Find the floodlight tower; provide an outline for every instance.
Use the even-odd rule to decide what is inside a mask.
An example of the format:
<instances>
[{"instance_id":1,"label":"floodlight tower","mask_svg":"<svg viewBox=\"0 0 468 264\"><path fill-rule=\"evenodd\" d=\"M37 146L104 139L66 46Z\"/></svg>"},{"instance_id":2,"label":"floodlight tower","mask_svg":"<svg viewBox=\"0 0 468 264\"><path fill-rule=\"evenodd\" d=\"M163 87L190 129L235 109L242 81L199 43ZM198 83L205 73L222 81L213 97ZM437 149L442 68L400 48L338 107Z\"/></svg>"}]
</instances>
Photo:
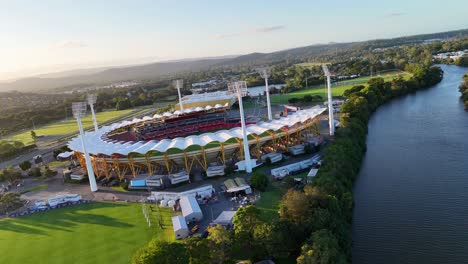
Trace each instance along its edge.
<instances>
[{"instance_id":1,"label":"floodlight tower","mask_svg":"<svg viewBox=\"0 0 468 264\"><path fill-rule=\"evenodd\" d=\"M271 120L272 120L272 115L270 99L268 83L268 78L269 78L271 73L270 68L266 67L261 68L257 69L257 71L260 75L263 79L264 77L266 90L267 103L268 119Z\"/></svg>"},{"instance_id":2,"label":"floodlight tower","mask_svg":"<svg viewBox=\"0 0 468 264\"><path fill-rule=\"evenodd\" d=\"M333 107L332 99L331 82L330 78L331 76L329 70L326 64L323 64L322 67L325 75L327 79L328 102L329 110L329 130L330 136L333 136L334 134L335 126L334 126Z\"/></svg>"},{"instance_id":3,"label":"floodlight tower","mask_svg":"<svg viewBox=\"0 0 468 264\"><path fill-rule=\"evenodd\" d=\"M98 189L96 182L96 181L89 154L86 149L84 136L85 136L81 120L86 114L87 103L85 102L73 102L72 105L73 116L77 119L79 130L81 137L82 146L84 155L85 157L86 167L88 175L90 186L92 192L96 192Z\"/></svg>"},{"instance_id":4,"label":"floodlight tower","mask_svg":"<svg viewBox=\"0 0 468 264\"><path fill-rule=\"evenodd\" d=\"M98 129L98 125L97 120L95 115L94 106L95 102L96 104L97 99L97 95L95 94L88 94L87 97L87 102L89 105L91 110L93 122L94 127L96 132L97 132Z\"/></svg>"},{"instance_id":5,"label":"floodlight tower","mask_svg":"<svg viewBox=\"0 0 468 264\"><path fill-rule=\"evenodd\" d=\"M178 92L179 102L179 106L181 111L184 110L183 104L182 101L181 93L180 89L183 88L183 80L181 79L177 80L176 80L173 82L175 87L176 88Z\"/></svg>"},{"instance_id":6,"label":"floodlight tower","mask_svg":"<svg viewBox=\"0 0 468 264\"><path fill-rule=\"evenodd\" d=\"M228 92L236 96L237 96L238 99L242 131L243 137L244 159L246 171L247 173L251 173L252 171L251 159L249 150L248 141L245 122L242 98L243 97L247 95L247 85L245 81L236 81L238 82L233 82L228 84Z\"/></svg>"}]
</instances>

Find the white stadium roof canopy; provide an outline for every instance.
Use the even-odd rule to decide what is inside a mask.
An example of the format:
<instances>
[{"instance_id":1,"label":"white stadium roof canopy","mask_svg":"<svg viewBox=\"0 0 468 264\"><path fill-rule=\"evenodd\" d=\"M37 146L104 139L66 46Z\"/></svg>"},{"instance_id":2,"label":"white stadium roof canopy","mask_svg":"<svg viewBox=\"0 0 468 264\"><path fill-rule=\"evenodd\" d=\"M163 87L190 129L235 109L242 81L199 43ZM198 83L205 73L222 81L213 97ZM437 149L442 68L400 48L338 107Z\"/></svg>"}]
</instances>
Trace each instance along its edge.
<instances>
[{"instance_id":1,"label":"white stadium roof canopy","mask_svg":"<svg viewBox=\"0 0 468 264\"><path fill-rule=\"evenodd\" d=\"M159 114L152 117L145 116L141 119L136 118L131 121L125 121L102 127L95 132L86 132L84 137L86 144L87 151L91 154L95 155L102 154L109 156L114 154L118 154L126 156L130 153L145 154L150 151L155 151L163 153L170 149L177 149L184 150L193 145L205 146L211 142L218 142L223 143L233 138L242 139L242 129L238 127L227 130L223 130L184 137L169 139L132 142L122 142L106 139L106 134L116 129L144 121L160 118ZM247 135L253 134L258 135L262 134L267 131L276 131L284 127L291 127L297 124L313 118L323 113L327 108L314 107L309 109L300 110L293 114L266 122L261 122L247 126ZM80 136L71 139L68 144L69 148L75 151L83 152ZM190 108L182 111L185 112L192 112L197 110ZM166 112L166 116L178 114ZM224 106L217 105L213 108L219 108Z\"/></svg>"}]
</instances>

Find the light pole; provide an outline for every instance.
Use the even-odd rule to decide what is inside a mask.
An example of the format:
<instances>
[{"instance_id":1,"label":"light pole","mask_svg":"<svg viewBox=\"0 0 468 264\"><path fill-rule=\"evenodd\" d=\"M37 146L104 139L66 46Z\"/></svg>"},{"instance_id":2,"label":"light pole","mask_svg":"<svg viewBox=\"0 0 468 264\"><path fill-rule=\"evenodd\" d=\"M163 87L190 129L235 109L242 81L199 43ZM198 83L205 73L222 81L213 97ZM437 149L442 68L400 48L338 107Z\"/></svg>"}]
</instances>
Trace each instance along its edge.
<instances>
[{"instance_id":1,"label":"light pole","mask_svg":"<svg viewBox=\"0 0 468 264\"><path fill-rule=\"evenodd\" d=\"M267 103L268 119L271 120L272 120L272 115L270 99L268 81L268 79L271 74L270 68L266 67L261 68L257 69L257 71L260 75L263 79L264 77L266 90Z\"/></svg>"},{"instance_id":2,"label":"light pole","mask_svg":"<svg viewBox=\"0 0 468 264\"><path fill-rule=\"evenodd\" d=\"M331 86L330 73L328 68L326 64L323 64L322 67L325 75L327 79L328 94L328 98L329 116L329 131L331 137L332 135L333 137L335 128L334 124L333 109L332 95Z\"/></svg>"},{"instance_id":3,"label":"light pole","mask_svg":"<svg viewBox=\"0 0 468 264\"><path fill-rule=\"evenodd\" d=\"M183 88L183 80L181 79L174 81L174 85L178 92L179 102L179 106L181 111L184 110L183 104L182 101L181 93L180 89Z\"/></svg>"},{"instance_id":4,"label":"light pole","mask_svg":"<svg viewBox=\"0 0 468 264\"><path fill-rule=\"evenodd\" d=\"M83 153L85 157L86 167L88 175L90 186L92 192L96 192L98 189L97 185L89 154L86 149L84 136L85 136L81 120L86 114L87 103L85 102L73 102L72 105L73 116L77 119L77 121L81 138Z\"/></svg>"},{"instance_id":5,"label":"light pole","mask_svg":"<svg viewBox=\"0 0 468 264\"><path fill-rule=\"evenodd\" d=\"M87 102L90 106L91 111L92 115L93 122L96 133L98 129L98 125L97 120L95 115L94 106L95 102L96 104L97 99L97 95L95 94L88 94L87 97Z\"/></svg>"},{"instance_id":6,"label":"light pole","mask_svg":"<svg viewBox=\"0 0 468 264\"><path fill-rule=\"evenodd\" d=\"M252 171L252 167L249 149L248 143L248 139L246 129L244 114L242 99L242 97L246 96L247 94L247 85L245 81L236 81L238 82L233 82L228 84L228 92L232 94L237 96L238 99L242 130L243 138L244 155L245 161L244 159L246 171L247 173L251 173Z\"/></svg>"}]
</instances>

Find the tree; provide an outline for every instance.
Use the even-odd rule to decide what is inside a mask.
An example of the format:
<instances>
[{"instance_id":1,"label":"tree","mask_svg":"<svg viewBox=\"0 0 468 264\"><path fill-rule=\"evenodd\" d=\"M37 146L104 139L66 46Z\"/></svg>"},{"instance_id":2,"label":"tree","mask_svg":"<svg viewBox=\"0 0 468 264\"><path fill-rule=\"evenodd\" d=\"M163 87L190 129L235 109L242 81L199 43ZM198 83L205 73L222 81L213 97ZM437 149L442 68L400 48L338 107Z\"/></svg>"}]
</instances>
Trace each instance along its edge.
<instances>
[{"instance_id":1,"label":"tree","mask_svg":"<svg viewBox=\"0 0 468 264\"><path fill-rule=\"evenodd\" d=\"M31 137L34 142L35 143L36 143L37 137L37 135L35 131L33 129L30 133Z\"/></svg>"},{"instance_id":2,"label":"tree","mask_svg":"<svg viewBox=\"0 0 468 264\"><path fill-rule=\"evenodd\" d=\"M259 218L260 211L257 207L253 206L248 206L239 208L235 215L233 219L234 230L234 234L237 241L251 249L252 247L253 241L252 241L254 229L257 224L261 222Z\"/></svg>"},{"instance_id":3,"label":"tree","mask_svg":"<svg viewBox=\"0 0 468 264\"><path fill-rule=\"evenodd\" d=\"M127 98L125 98L125 99L117 101L116 106L116 110L123 110L131 108L131 103L129 99Z\"/></svg>"},{"instance_id":4,"label":"tree","mask_svg":"<svg viewBox=\"0 0 468 264\"><path fill-rule=\"evenodd\" d=\"M209 242L209 247L211 254L211 263L223 263L227 262L230 258L230 252L232 241L231 233L222 226L221 225L217 225L209 228L209 234L208 238Z\"/></svg>"},{"instance_id":5,"label":"tree","mask_svg":"<svg viewBox=\"0 0 468 264\"><path fill-rule=\"evenodd\" d=\"M147 245L139 249L135 254L132 259L132 264L152 264L156 263L161 264L185 264L189 262L189 258L187 250L183 244L172 242L161 241L156 238L151 240Z\"/></svg>"},{"instance_id":6,"label":"tree","mask_svg":"<svg viewBox=\"0 0 468 264\"><path fill-rule=\"evenodd\" d=\"M300 230L296 226L289 222L285 221L275 221L271 223L261 223L256 226L253 234L255 246L255 252L258 259L264 259L269 257L280 258L289 258L294 253L305 238Z\"/></svg>"},{"instance_id":7,"label":"tree","mask_svg":"<svg viewBox=\"0 0 468 264\"><path fill-rule=\"evenodd\" d=\"M266 174L262 173L254 172L256 173L253 173L250 179L250 184L253 188L263 192L265 190L269 183L269 180Z\"/></svg>"},{"instance_id":8,"label":"tree","mask_svg":"<svg viewBox=\"0 0 468 264\"><path fill-rule=\"evenodd\" d=\"M288 190L286 194L282 198L280 206L280 216L282 220L290 221L290 222L298 224L302 224L306 221L308 213L307 214L308 207L308 203L306 195L301 191L292 190Z\"/></svg>"},{"instance_id":9,"label":"tree","mask_svg":"<svg viewBox=\"0 0 468 264\"><path fill-rule=\"evenodd\" d=\"M204 264L208 262L211 258L209 246L208 244L209 242L208 240L200 237L192 237L184 240L188 252L189 258L189 263L192 264Z\"/></svg>"},{"instance_id":10,"label":"tree","mask_svg":"<svg viewBox=\"0 0 468 264\"><path fill-rule=\"evenodd\" d=\"M19 166L21 169L21 170L25 171L31 168L32 165L30 161L26 160L22 162L19 165Z\"/></svg>"},{"instance_id":11,"label":"tree","mask_svg":"<svg viewBox=\"0 0 468 264\"><path fill-rule=\"evenodd\" d=\"M0 194L0 213L1 215L5 214L10 211L15 210L23 206L23 203L20 198L20 194L18 193L14 193L8 192L4 194Z\"/></svg>"},{"instance_id":12,"label":"tree","mask_svg":"<svg viewBox=\"0 0 468 264\"><path fill-rule=\"evenodd\" d=\"M8 167L10 168L4 169L1 173L0 178L5 181L9 182L11 184L16 180L21 177L21 173L17 171L14 170L13 167Z\"/></svg>"},{"instance_id":13,"label":"tree","mask_svg":"<svg viewBox=\"0 0 468 264\"><path fill-rule=\"evenodd\" d=\"M297 259L297 263L302 264L334 264L347 263L344 255L340 251L337 239L333 235L329 230L323 229L312 234L312 242L304 245L301 250L301 255Z\"/></svg>"}]
</instances>

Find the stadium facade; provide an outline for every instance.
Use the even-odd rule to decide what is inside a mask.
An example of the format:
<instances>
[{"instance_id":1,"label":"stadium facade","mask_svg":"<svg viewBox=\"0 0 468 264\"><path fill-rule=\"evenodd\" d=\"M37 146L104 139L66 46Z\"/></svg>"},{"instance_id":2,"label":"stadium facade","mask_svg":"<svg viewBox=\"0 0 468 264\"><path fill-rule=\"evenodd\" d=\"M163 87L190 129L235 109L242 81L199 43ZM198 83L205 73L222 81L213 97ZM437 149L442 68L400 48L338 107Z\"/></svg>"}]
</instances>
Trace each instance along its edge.
<instances>
[{"instance_id":1,"label":"stadium facade","mask_svg":"<svg viewBox=\"0 0 468 264\"><path fill-rule=\"evenodd\" d=\"M86 132L84 136L86 147L91 156L91 161L94 173L98 178L115 176L121 179L125 177L135 178L140 175L166 175L177 174L183 171L189 175L196 166L206 172L210 166L218 166L237 161L243 160L242 133L238 120L230 119L227 113L230 104L218 105L192 108L148 116L101 127L96 132ZM252 123L247 123L247 131L249 148L253 158L260 160L263 155L274 152L287 152L290 146L301 144L311 137L318 134L318 127L319 117L327 108L315 107L314 108L301 110L271 121ZM80 136L71 140L68 145L74 152L76 157L84 169L85 163Z\"/></svg>"}]
</instances>

